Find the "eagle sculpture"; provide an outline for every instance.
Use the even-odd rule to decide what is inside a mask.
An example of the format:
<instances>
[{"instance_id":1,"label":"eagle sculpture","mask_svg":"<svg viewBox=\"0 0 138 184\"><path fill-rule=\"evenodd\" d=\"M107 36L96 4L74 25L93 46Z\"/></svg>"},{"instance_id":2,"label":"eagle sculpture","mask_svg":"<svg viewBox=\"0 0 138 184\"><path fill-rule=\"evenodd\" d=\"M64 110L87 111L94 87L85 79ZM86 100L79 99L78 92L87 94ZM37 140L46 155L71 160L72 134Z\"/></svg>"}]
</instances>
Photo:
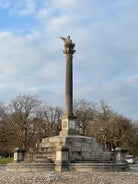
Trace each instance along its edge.
<instances>
[{"instance_id":1,"label":"eagle sculpture","mask_svg":"<svg viewBox=\"0 0 138 184\"><path fill-rule=\"evenodd\" d=\"M62 37L59 38L62 39L64 42L65 43L68 41L66 40L70 40L70 36L66 37L68 38Z\"/></svg>"}]
</instances>

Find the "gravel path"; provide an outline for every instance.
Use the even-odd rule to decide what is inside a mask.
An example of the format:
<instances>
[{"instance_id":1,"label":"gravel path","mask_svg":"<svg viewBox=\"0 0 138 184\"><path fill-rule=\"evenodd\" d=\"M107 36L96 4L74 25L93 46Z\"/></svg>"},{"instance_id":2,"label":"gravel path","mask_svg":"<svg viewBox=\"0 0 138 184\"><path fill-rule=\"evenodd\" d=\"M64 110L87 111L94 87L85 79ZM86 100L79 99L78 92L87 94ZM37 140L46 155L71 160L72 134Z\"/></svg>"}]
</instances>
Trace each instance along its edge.
<instances>
[{"instance_id":1,"label":"gravel path","mask_svg":"<svg viewBox=\"0 0 138 184\"><path fill-rule=\"evenodd\" d=\"M126 172L89 172L85 173L77 172L62 172L57 173L53 172L10 172L2 170L0 170L0 184L138 184L138 173Z\"/></svg>"}]
</instances>

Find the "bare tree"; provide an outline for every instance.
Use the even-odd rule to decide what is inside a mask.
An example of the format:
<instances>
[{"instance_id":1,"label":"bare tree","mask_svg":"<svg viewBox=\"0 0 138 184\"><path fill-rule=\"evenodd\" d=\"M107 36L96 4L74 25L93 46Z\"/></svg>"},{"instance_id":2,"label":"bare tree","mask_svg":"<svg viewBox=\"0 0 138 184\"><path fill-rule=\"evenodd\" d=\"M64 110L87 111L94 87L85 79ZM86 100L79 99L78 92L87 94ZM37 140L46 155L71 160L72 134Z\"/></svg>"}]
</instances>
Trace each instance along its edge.
<instances>
[{"instance_id":1,"label":"bare tree","mask_svg":"<svg viewBox=\"0 0 138 184\"><path fill-rule=\"evenodd\" d=\"M7 121L6 122L7 117L7 113L6 109L7 109L6 105L4 105L1 101L0 106L0 154L4 156L5 156L12 151L12 146L11 144L15 137L14 138L14 134L12 130L11 125L10 127Z\"/></svg>"},{"instance_id":2,"label":"bare tree","mask_svg":"<svg viewBox=\"0 0 138 184\"><path fill-rule=\"evenodd\" d=\"M18 140L18 146L22 146L24 149L28 150L29 145L31 140L30 141L31 136L30 135L32 130L33 124L33 118L34 118L38 108L41 104L41 102L38 97L34 96L26 95L20 95L13 99L9 105L8 111L7 120L9 123L13 128L13 131L14 129Z\"/></svg>"},{"instance_id":3,"label":"bare tree","mask_svg":"<svg viewBox=\"0 0 138 184\"><path fill-rule=\"evenodd\" d=\"M39 127L39 132L41 128L42 129L41 138L42 136L49 137L54 136L59 134L59 132L61 129L61 118L63 114L63 112L62 108L58 107L47 106L43 106L37 113L37 121L39 124L40 125L36 127Z\"/></svg>"},{"instance_id":4,"label":"bare tree","mask_svg":"<svg viewBox=\"0 0 138 184\"><path fill-rule=\"evenodd\" d=\"M22 147L28 150L31 148L35 148L35 144L41 141L43 137L48 137L58 135L61 128L61 121L63 113L63 109L59 107L55 107L48 105L44 104L37 96L25 95L20 95L15 98L7 105L0 103L0 154L4 154L12 151L16 147ZM138 122L134 122L128 118L119 114L115 112L102 100L99 108L96 104L83 99L80 100L74 100L74 113L77 118L77 123L79 134L87 136L94 137L105 147L111 150L118 146L126 148L129 152L134 154L138 154Z\"/></svg>"},{"instance_id":5,"label":"bare tree","mask_svg":"<svg viewBox=\"0 0 138 184\"><path fill-rule=\"evenodd\" d=\"M126 117L117 113L110 109L110 107L103 101L101 101L101 107L99 111L99 113L97 113L97 121L93 122L93 132L92 136L96 137L97 140L102 143L104 147L110 149L108 150L113 150L117 147L122 147L128 150L131 150L131 152L134 152L135 142L136 137L138 137L137 134L136 129L134 125L133 121ZM132 148L133 146L133 150Z\"/></svg>"},{"instance_id":6,"label":"bare tree","mask_svg":"<svg viewBox=\"0 0 138 184\"><path fill-rule=\"evenodd\" d=\"M81 135L87 135L89 130L88 124L90 123L88 122L95 121L96 116L97 112L96 108L96 104L95 104L84 99L79 99L81 100L75 100L74 103L74 113L77 118L77 122L78 130Z\"/></svg>"}]
</instances>

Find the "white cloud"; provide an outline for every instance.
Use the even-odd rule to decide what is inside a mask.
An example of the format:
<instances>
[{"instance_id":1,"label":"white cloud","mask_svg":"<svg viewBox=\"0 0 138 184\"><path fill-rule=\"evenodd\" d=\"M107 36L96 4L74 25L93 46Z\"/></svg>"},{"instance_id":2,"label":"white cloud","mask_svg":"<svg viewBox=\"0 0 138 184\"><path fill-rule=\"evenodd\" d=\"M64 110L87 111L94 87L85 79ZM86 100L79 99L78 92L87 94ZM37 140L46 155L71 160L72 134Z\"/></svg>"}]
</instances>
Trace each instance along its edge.
<instances>
[{"instance_id":1,"label":"white cloud","mask_svg":"<svg viewBox=\"0 0 138 184\"><path fill-rule=\"evenodd\" d=\"M49 10L47 8L43 8L39 10L38 9L37 16L35 17L42 19L43 17L43 19L48 17L49 15Z\"/></svg>"},{"instance_id":2,"label":"white cloud","mask_svg":"<svg viewBox=\"0 0 138 184\"><path fill-rule=\"evenodd\" d=\"M62 90L63 86L59 83L61 82L60 77L64 78L63 77L63 69L62 64L60 65L56 59L56 55L52 56L52 48L49 48L49 44L43 40L43 45L44 44L42 49L41 43L42 39L41 35L34 33L27 35L23 37L16 36L10 33L6 32L0 32L0 53L1 51L0 60L1 60L0 65L0 70L1 74L0 77L1 85L0 87L2 90L0 93L3 99L3 90L4 90L9 91L8 97L12 95L14 90L16 94L20 92L27 93L40 93L44 97L50 95L55 88L58 90L60 87Z\"/></svg>"}]
</instances>

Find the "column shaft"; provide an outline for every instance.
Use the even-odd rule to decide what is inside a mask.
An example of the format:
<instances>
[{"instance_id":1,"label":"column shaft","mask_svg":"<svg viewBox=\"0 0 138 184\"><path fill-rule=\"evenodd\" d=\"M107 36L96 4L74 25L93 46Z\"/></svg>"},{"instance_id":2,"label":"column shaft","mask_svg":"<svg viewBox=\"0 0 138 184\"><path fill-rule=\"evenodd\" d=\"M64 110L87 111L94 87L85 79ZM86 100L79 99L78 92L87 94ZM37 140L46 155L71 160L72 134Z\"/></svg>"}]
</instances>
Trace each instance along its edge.
<instances>
[{"instance_id":1,"label":"column shaft","mask_svg":"<svg viewBox=\"0 0 138 184\"><path fill-rule=\"evenodd\" d=\"M65 90L66 96L66 115L73 115L73 71L72 60L72 56L69 54L67 54L66 57L66 92Z\"/></svg>"}]
</instances>

